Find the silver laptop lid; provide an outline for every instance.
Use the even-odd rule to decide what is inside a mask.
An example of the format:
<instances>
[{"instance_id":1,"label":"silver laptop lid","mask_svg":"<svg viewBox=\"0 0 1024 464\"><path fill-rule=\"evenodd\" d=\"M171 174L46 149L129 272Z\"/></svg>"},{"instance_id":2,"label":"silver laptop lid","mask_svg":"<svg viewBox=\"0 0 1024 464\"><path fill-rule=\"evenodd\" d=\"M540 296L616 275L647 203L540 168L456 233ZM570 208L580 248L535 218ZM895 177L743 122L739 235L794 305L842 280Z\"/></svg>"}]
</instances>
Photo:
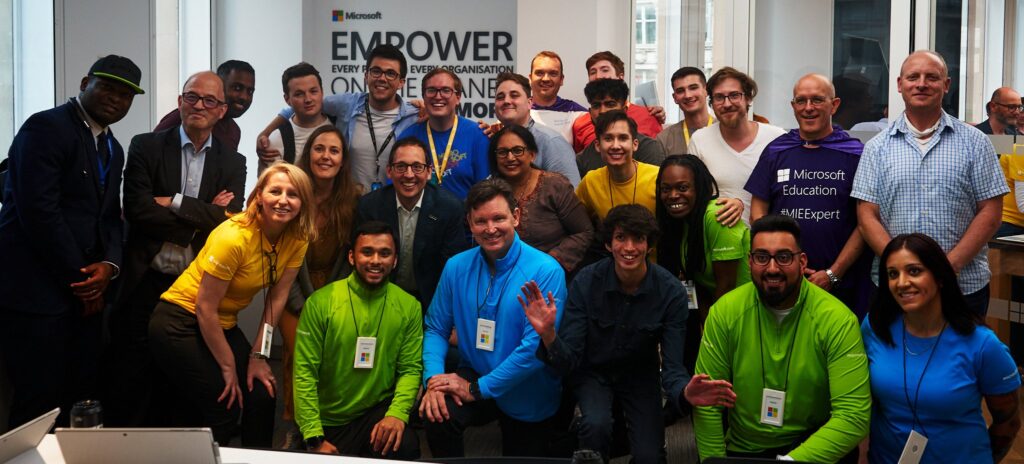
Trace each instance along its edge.
<instances>
[{"instance_id":1,"label":"silver laptop lid","mask_svg":"<svg viewBox=\"0 0 1024 464\"><path fill-rule=\"evenodd\" d=\"M0 462L5 462L29 450L36 448L46 434L53 426L60 411L59 407L48 412L8 432L0 437Z\"/></svg>"},{"instance_id":2,"label":"silver laptop lid","mask_svg":"<svg viewBox=\"0 0 1024 464\"><path fill-rule=\"evenodd\" d=\"M182 463L205 464L218 464L219 460L217 447L210 428L182 429L133 428L67 429L57 428L56 435L66 464L102 464L124 462L139 464L175 464Z\"/></svg>"}]
</instances>

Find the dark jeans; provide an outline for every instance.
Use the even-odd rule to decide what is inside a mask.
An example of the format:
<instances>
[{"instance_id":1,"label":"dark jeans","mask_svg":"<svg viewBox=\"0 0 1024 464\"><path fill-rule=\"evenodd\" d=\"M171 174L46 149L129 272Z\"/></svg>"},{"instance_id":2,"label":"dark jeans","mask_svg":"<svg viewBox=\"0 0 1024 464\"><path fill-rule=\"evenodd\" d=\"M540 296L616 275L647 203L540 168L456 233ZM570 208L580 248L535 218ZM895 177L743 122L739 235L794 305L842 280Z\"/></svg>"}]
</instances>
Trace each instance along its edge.
<instances>
[{"instance_id":1,"label":"dark jeans","mask_svg":"<svg viewBox=\"0 0 1024 464\"><path fill-rule=\"evenodd\" d=\"M613 399L621 403L627 425L632 458L635 464L665 463L666 458L664 451L665 435L662 415L661 392L658 372L651 375L624 375L612 381L597 374L579 372L572 383L582 413L579 432L579 448L599 451L606 463L611 455L613 423Z\"/></svg>"},{"instance_id":2,"label":"dark jeans","mask_svg":"<svg viewBox=\"0 0 1024 464\"><path fill-rule=\"evenodd\" d=\"M86 399L98 399L96 382L99 367L99 349L101 341L102 313L82 318L76 308L59 315L37 315L0 307L0 350L14 391L8 421L10 429L19 426L56 407L62 408L56 424L59 427L68 427L70 410L74 402Z\"/></svg>"},{"instance_id":3,"label":"dark jeans","mask_svg":"<svg viewBox=\"0 0 1024 464\"><path fill-rule=\"evenodd\" d=\"M219 365L202 337L195 315L178 306L162 301L155 308L150 321L149 340L154 362L167 378L173 395L180 395L188 406L183 410L174 411L174 426L191 427L202 426L212 428L216 442L226 446L238 428L239 416L241 416L241 442L244 447L272 447L275 402L261 382L254 381L251 393L246 385L247 369L251 347L239 327L222 331L235 358L236 373L244 403L244 411L237 400L230 409L226 408L226 401L217 400L226 387Z\"/></svg>"},{"instance_id":4,"label":"dark jeans","mask_svg":"<svg viewBox=\"0 0 1024 464\"><path fill-rule=\"evenodd\" d=\"M987 283L983 288L975 292L969 294L965 294L968 309L975 313L979 314L984 318L987 314L990 296L990 287Z\"/></svg>"},{"instance_id":5,"label":"dark jeans","mask_svg":"<svg viewBox=\"0 0 1024 464\"><path fill-rule=\"evenodd\" d=\"M520 457L548 457L549 443L554 433L557 414L552 417L536 423L520 421L509 416L502 412L493 399L469 402L459 406L446 394L446 406L451 419L438 423L424 420L424 426L433 458L464 457L463 433L467 427L485 425L495 420L499 422L502 438L502 455ZM467 380L474 381L479 376L470 369L463 368L456 373Z\"/></svg>"},{"instance_id":6,"label":"dark jeans","mask_svg":"<svg viewBox=\"0 0 1024 464\"><path fill-rule=\"evenodd\" d=\"M105 356L104 395L104 407L105 425L117 427L136 427L165 425L169 411L155 411L166 402L153 400L153 398L167 398L167 392L163 389L167 382L159 371L154 369L149 344L149 325L150 317L162 294L173 284L177 277L150 269L146 271L136 286L123 289L125 298L115 308L110 318L111 343Z\"/></svg>"},{"instance_id":7,"label":"dark jeans","mask_svg":"<svg viewBox=\"0 0 1024 464\"><path fill-rule=\"evenodd\" d=\"M349 423L342 426L323 426L325 439L337 448L340 454L374 458L386 458L410 461L420 459L419 441L416 432L407 426L403 432L399 447L397 452L389 450L386 456L372 449L370 440L373 427L384 418L392 400L386 400L376 405L361 416Z\"/></svg>"}]
</instances>

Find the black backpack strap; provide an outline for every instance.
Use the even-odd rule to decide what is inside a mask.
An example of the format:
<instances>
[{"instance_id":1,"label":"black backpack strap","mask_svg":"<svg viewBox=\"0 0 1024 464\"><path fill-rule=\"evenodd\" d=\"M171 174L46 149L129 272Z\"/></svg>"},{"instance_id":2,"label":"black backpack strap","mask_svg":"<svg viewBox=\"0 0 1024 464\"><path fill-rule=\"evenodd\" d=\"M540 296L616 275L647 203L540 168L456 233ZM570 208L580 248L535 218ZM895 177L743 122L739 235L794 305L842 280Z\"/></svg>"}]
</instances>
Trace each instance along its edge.
<instances>
[{"instance_id":1,"label":"black backpack strap","mask_svg":"<svg viewBox=\"0 0 1024 464\"><path fill-rule=\"evenodd\" d=\"M280 132L284 149L283 160L289 163L294 163L296 158L295 141L294 130L289 120L286 120L275 128L280 131Z\"/></svg>"}]
</instances>

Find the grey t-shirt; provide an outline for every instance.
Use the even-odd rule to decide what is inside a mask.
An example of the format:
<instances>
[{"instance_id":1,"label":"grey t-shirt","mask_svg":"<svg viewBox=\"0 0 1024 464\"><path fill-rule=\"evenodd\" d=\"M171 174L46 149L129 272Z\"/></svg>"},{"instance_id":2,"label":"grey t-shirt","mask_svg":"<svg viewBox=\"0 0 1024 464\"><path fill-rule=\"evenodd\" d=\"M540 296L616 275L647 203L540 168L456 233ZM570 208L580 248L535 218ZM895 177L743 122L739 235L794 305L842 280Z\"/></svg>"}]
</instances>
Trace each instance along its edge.
<instances>
[{"instance_id":1,"label":"grey t-shirt","mask_svg":"<svg viewBox=\"0 0 1024 464\"><path fill-rule=\"evenodd\" d=\"M352 173L354 180L363 186L364 192L369 192L373 182L384 182L389 152L399 134L395 134L385 147L385 141L392 132L393 124L399 112L399 107L381 112L377 111L370 107L371 114L377 146L381 153L375 151L365 113L356 114L352 135L352 139L348 144L349 148L348 158L352 164Z\"/></svg>"}]
</instances>

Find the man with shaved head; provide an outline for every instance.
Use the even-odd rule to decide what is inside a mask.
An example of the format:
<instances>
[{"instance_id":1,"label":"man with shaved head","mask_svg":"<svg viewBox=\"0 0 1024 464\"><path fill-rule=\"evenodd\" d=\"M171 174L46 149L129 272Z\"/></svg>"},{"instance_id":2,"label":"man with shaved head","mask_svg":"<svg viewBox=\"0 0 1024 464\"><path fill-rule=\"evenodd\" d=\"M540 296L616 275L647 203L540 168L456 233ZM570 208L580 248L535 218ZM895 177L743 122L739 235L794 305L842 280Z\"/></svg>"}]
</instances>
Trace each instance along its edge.
<instances>
[{"instance_id":1,"label":"man with shaved head","mask_svg":"<svg viewBox=\"0 0 1024 464\"><path fill-rule=\"evenodd\" d=\"M1021 115L1022 106L1021 95L1013 89L1008 87L1000 87L993 92L991 99L986 105L986 114L990 117L974 127L986 134L999 134L1014 135L1018 134L1017 128L1018 120L1023 119Z\"/></svg>"},{"instance_id":2,"label":"man with shaved head","mask_svg":"<svg viewBox=\"0 0 1024 464\"><path fill-rule=\"evenodd\" d=\"M213 72L205 71L189 76L178 99L181 124L167 129L135 136L129 147L124 175L124 214L129 226L125 250L122 291L111 317L112 356L104 405L107 425L138 427L149 425L168 425L152 407L165 403L152 394L154 386L160 384L151 375L148 341L148 327L150 315L160 296L188 266L205 244L208 234L230 214L242 211L246 173L245 159L214 133L219 122L230 112L221 78Z\"/></svg>"},{"instance_id":3,"label":"man with shaved head","mask_svg":"<svg viewBox=\"0 0 1024 464\"><path fill-rule=\"evenodd\" d=\"M777 138L767 146L744 187L752 195L751 222L769 214L781 214L793 217L812 240L803 245L809 260L804 275L812 283L830 292L862 318L866 313L870 291L870 254L864 252L864 242L857 228L856 203L850 196L863 145L831 121L841 103L830 80L819 74L807 74L798 80L794 88L791 103L798 127Z\"/></svg>"},{"instance_id":4,"label":"man with shaved head","mask_svg":"<svg viewBox=\"0 0 1024 464\"><path fill-rule=\"evenodd\" d=\"M990 272L987 260L987 243L1000 225L1002 196L1009 191L992 144L982 132L944 112L941 101L951 88L947 65L940 55L931 51L918 51L909 55L902 65L896 84L906 106L904 114L896 116L888 128L869 141L865 147L854 181L852 196L860 201L857 207L860 231L866 242L878 256L894 235L917 232L928 234L941 245L958 276L958 281L971 310L983 316L988 309Z\"/></svg>"}]
</instances>

